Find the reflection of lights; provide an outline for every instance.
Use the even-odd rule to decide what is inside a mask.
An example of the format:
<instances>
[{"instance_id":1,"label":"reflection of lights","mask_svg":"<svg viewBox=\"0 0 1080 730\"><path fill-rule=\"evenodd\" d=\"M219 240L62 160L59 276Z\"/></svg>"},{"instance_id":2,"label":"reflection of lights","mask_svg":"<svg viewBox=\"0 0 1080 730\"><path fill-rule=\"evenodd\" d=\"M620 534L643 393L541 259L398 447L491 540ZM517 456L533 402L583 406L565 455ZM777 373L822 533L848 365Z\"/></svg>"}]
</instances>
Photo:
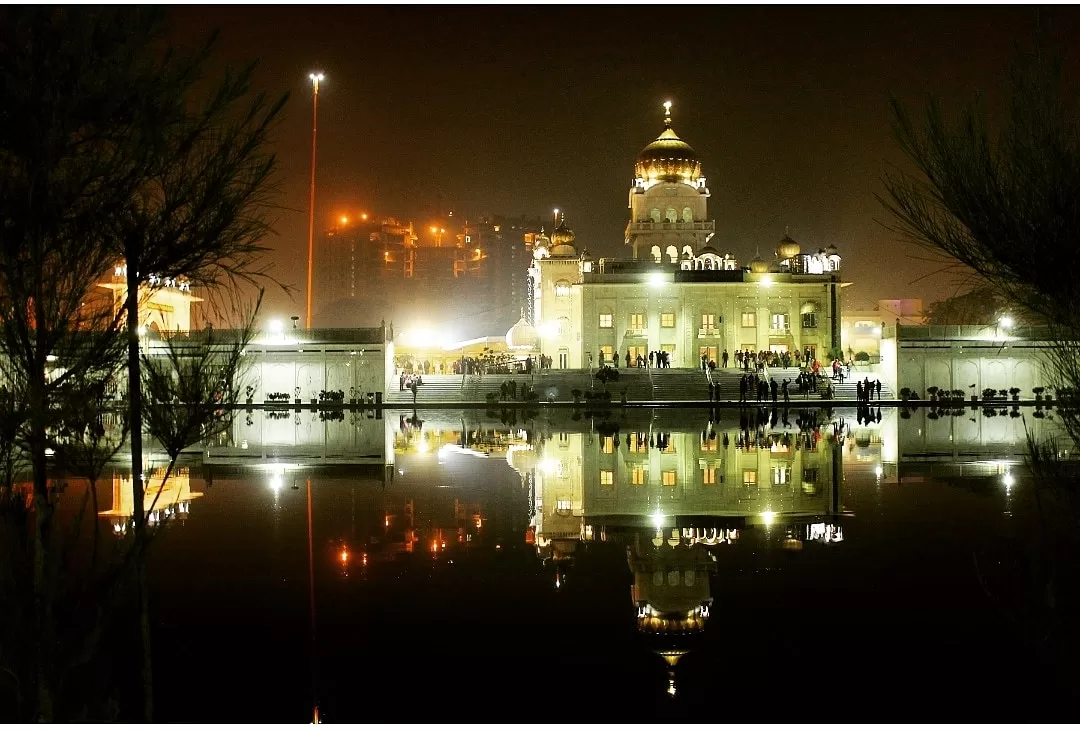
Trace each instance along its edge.
<instances>
[{"instance_id":1,"label":"reflection of lights","mask_svg":"<svg viewBox=\"0 0 1080 730\"><path fill-rule=\"evenodd\" d=\"M45 451L45 455L48 456L52 456L56 453L54 449L50 447L46 447Z\"/></svg>"},{"instance_id":2,"label":"reflection of lights","mask_svg":"<svg viewBox=\"0 0 1080 730\"><path fill-rule=\"evenodd\" d=\"M279 474L275 474L270 477L269 484L270 488L275 492L282 489L284 481L283 475Z\"/></svg>"},{"instance_id":3,"label":"reflection of lights","mask_svg":"<svg viewBox=\"0 0 1080 730\"><path fill-rule=\"evenodd\" d=\"M422 433L421 434L417 444L417 452L422 454L430 452L430 445L427 439L426 434Z\"/></svg>"},{"instance_id":4,"label":"reflection of lights","mask_svg":"<svg viewBox=\"0 0 1080 730\"><path fill-rule=\"evenodd\" d=\"M775 512L770 511L766 511L759 514L765 526L770 526L774 523L775 519Z\"/></svg>"},{"instance_id":5,"label":"reflection of lights","mask_svg":"<svg viewBox=\"0 0 1080 730\"><path fill-rule=\"evenodd\" d=\"M663 526L665 517L661 510L657 510L651 517L652 523L656 529L660 530Z\"/></svg>"},{"instance_id":6,"label":"reflection of lights","mask_svg":"<svg viewBox=\"0 0 1080 730\"><path fill-rule=\"evenodd\" d=\"M438 453L439 457L442 458L449 453L455 453L469 455L481 458L488 458L488 454L471 449L458 446L454 444L444 444L439 448Z\"/></svg>"},{"instance_id":7,"label":"reflection of lights","mask_svg":"<svg viewBox=\"0 0 1080 730\"><path fill-rule=\"evenodd\" d=\"M1007 472L1002 476L1002 483L1007 489L1013 487L1015 483L1015 478L1011 473Z\"/></svg>"},{"instance_id":8,"label":"reflection of lights","mask_svg":"<svg viewBox=\"0 0 1080 730\"><path fill-rule=\"evenodd\" d=\"M1011 316L1005 315L999 318L999 325L1003 328L1007 329L1012 327L1014 323L1014 320Z\"/></svg>"},{"instance_id":9,"label":"reflection of lights","mask_svg":"<svg viewBox=\"0 0 1080 730\"><path fill-rule=\"evenodd\" d=\"M540 464L541 469L545 474L550 475L553 473L556 467L556 463L554 459L550 458L546 458L541 461Z\"/></svg>"},{"instance_id":10,"label":"reflection of lights","mask_svg":"<svg viewBox=\"0 0 1080 730\"><path fill-rule=\"evenodd\" d=\"M284 328L283 324L281 320L274 319L268 322L268 327L269 331L276 334L280 334Z\"/></svg>"},{"instance_id":11,"label":"reflection of lights","mask_svg":"<svg viewBox=\"0 0 1080 730\"><path fill-rule=\"evenodd\" d=\"M762 277L762 278L759 282L762 287L768 288L773 285L773 279L767 275Z\"/></svg>"},{"instance_id":12,"label":"reflection of lights","mask_svg":"<svg viewBox=\"0 0 1080 730\"><path fill-rule=\"evenodd\" d=\"M662 287L665 282L665 277L663 273L658 272L654 272L649 275L649 284L654 287Z\"/></svg>"},{"instance_id":13,"label":"reflection of lights","mask_svg":"<svg viewBox=\"0 0 1080 730\"><path fill-rule=\"evenodd\" d=\"M880 479L883 475L883 466L879 464L874 467L874 472L876 477Z\"/></svg>"}]
</instances>

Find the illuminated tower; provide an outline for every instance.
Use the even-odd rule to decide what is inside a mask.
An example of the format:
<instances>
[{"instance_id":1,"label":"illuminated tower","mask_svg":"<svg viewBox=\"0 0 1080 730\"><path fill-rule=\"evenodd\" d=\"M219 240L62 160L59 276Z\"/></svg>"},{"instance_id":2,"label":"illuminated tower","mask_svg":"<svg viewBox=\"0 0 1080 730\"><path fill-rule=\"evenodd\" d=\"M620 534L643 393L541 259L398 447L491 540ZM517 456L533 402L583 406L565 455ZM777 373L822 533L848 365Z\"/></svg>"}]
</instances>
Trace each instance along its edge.
<instances>
[{"instance_id":1,"label":"illuminated tower","mask_svg":"<svg viewBox=\"0 0 1080 730\"><path fill-rule=\"evenodd\" d=\"M714 235L715 223L707 219L707 199L710 195L698 156L693 149L676 134L672 127L671 102L665 102L664 129L658 137L641 151L635 165L635 176L629 195L630 220L625 231L625 243L632 247L634 259L649 258L675 263L684 258L692 258Z\"/></svg>"}]
</instances>

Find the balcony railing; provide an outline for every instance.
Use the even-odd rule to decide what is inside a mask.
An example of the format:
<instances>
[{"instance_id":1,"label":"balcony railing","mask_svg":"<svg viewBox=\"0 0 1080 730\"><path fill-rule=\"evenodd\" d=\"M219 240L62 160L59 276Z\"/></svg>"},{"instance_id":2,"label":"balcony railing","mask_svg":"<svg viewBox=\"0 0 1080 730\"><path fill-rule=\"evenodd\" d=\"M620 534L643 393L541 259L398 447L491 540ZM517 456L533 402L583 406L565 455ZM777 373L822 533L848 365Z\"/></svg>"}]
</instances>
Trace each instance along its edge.
<instances>
[{"instance_id":1,"label":"balcony railing","mask_svg":"<svg viewBox=\"0 0 1080 730\"><path fill-rule=\"evenodd\" d=\"M708 327L704 328L700 328L698 331L698 337L711 337L720 335L720 329L717 327Z\"/></svg>"},{"instance_id":2,"label":"balcony railing","mask_svg":"<svg viewBox=\"0 0 1080 730\"><path fill-rule=\"evenodd\" d=\"M788 336L792 333L789 327L785 327L781 328L770 327L769 332L769 336L778 336L776 337Z\"/></svg>"},{"instance_id":3,"label":"balcony railing","mask_svg":"<svg viewBox=\"0 0 1080 730\"><path fill-rule=\"evenodd\" d=\"M627 337L639 337L646 336L647 332L647 328L633 328L633 327L626 330L625 335Z\"/></svg>"}]
</instances>

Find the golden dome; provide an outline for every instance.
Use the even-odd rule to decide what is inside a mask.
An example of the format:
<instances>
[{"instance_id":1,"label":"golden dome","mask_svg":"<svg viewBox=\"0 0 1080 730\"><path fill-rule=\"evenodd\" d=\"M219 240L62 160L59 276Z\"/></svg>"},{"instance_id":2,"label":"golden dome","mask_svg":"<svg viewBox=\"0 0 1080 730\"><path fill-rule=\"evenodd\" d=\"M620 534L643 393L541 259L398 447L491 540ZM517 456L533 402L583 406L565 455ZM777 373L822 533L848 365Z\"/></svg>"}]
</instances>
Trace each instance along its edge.
<instances>
[{"instance_id":1,"label":"golden dome","mask_svg":"<svg viewBox=\"0 0 1080 730\"><path fill-rule=\"evenodd\" d=\"M552 247L551 250L551 255L561 257L567 256L576 257L578 256L574 243L576 237L572 229L565 225L565 216L563 215L558 225L552 233L551 238Z\"/></svg>"},{"instance_id":2,"label":"golden dome","mask_svg":"<svg viewBox=\"0 0 1080 730\"><path fill-rule=\"evenodd\" d=\"M757 274L768 273L769 269L769 264L759 257L755 257L750 264L750 271Z\"/></svg>"},{"instance_id":3,"label":"golden dome","mask_svg":"<svg viewBox=\"0 0 1080 730\"><path fill-rule=\"evenodd\" d=\"M784 260L790 259L800 254L801 250L800 245L786 234L785 237L777 244L776 251L777 258Z\"/></svg>"},{"instance_id":4,"label":"golden dome","mask_svg":"<svg viewBox=\"0 0 1080 730\"><path fill-rule=\"evenodd\" d=\"M635 176L649 181L664 180L684 182L695 181L701 177L702 169L700 161L693 149L677 135L671 126L670 101L664 104L666 112L664 130L657 138L643 149L636 159Z\"/></svg>"}]
</instances>

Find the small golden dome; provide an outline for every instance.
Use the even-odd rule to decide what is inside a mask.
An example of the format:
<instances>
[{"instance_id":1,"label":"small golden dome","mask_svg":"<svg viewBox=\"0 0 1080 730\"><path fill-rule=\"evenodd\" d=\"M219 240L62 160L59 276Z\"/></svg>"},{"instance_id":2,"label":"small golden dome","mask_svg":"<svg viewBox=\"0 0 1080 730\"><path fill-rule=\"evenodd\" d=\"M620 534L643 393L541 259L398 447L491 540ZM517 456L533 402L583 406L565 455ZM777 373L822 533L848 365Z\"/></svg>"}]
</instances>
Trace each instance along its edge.
<instances>
[{"instance_id":1,"label":"small golden dome","mask_svg":"<svg viewBox=\"0 0 1080 730\"><path fill-rule=\"evenodd\" d=\"M755 257L750 264L750 272L757 274L768 273L769 269L769 264L759 257Z\"/></svg>"},{"instance_id":2,"label":"small golden dome","mask_svg":"<svg viewBox=\"0 0 1080 730\"><path fill-rule=\"evenodd\" d=\"M781 260L785 260L793 258L801 253L801 248L797 242L792 239L787 235L777 244L776 251L776 256Z\"/></svg>"},{"instance_id":3,"label":"small golden dome","mask_svg":"<svg viewBox=\"0 0 1080 730\"><path fill-rule=\"evenodd\" d=\"M670 101L665 106L665 127L661 134L640 152L635 165L635 177L652 181L659 180L690 182L699 179L702 174L702 167L699 159L694 150L674 132L671 126Z\"/></svg>"}]
</instances>

